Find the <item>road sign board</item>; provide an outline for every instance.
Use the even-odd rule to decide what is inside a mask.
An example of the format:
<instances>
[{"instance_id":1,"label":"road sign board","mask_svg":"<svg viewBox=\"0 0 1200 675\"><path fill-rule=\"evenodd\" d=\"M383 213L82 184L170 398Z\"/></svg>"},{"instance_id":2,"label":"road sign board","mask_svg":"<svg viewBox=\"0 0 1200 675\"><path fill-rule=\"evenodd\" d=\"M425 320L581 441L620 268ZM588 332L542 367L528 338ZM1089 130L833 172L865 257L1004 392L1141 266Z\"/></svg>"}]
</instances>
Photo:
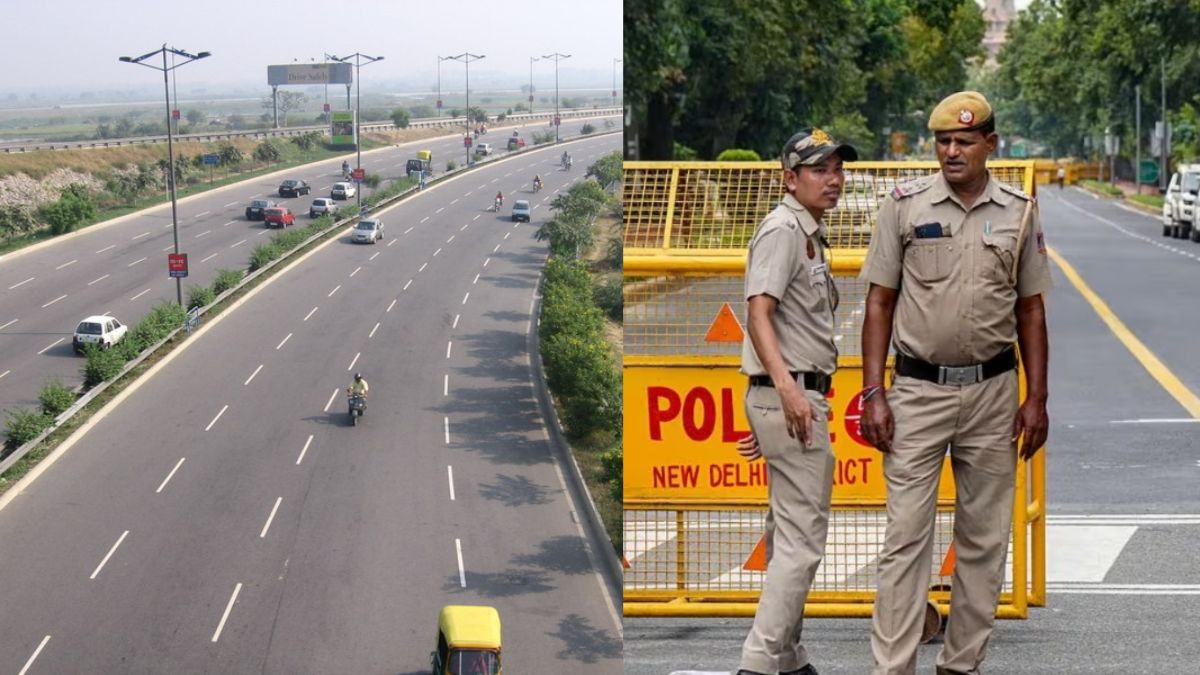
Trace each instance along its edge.
<instances>
[{"instance_id":1,"label":"road sign board","mask_svg":"<svg viewBox=\"0 0 1200 675\"><path fill-rule=\"evenodd\" d=\"M176 109L172 111L172 118L176 120L179 120L181 116L179 111L180 110Z\"/></svg>"},{"instance_id":2,"label":"road sign board","mask_svg":"<svg viewBox=\"0 0 1200 675\"><path fill-rule=\"evenodd\" d=\"M1140 183L1153 183L1157 182L1159 175L1159 166L1157 160L1147 159L1143 159L1140 164L1139 179Z\"/></svg>"},{"instance_id":3,"label":"road sign board","mask_svg":"<svg viewBox=\"0 0 1200 675\"><path fill-rule=\"evenodd\" d=\"M365 176L365 169L361 168L357 168L352 170L351 174L353 179L356 181L360 181L364 180Z\"/></svg>"},{"instance_id":4,"label":"road sign board","mask_svg":"<svg viewBox=\"0 0 1200 675\"><path fill-rule=\"evenodd\" d=\"M323 111L327 113L330 112L331 108L330 104L326 103L324 104L323 105Z\"/></svg>"},{"instance_id":5,"label":"road sign board","mask_svg":"<svg viewBox=\"0 0 1200 675\"><path fill-rule=\"evenodd\" d=\"M216 154L204 154L203 157L203 163L206 165L215 165L219 164L220 157Z\"/></svg>"},{"instance_id":6,"label":"road sign board","mask_svg":"<svg viewBox=\"0 0 1200 675\"><path fill-rule=\"evenodd\" d=\"M471 147L472 145L472 137L469 135L465 136L464 137L464 142L463 140L464 147Z\"/></svg>"},{"instance_id":7,"label":"road sign board","mask_svg":"<svg viewBox=\"0 0 1200 675\"><path fill-rule=\"evenodd\" d=\"M559 126L561 121L561 120L560 116L556 115L554 118L553 123L555 126Z\"/></svg>"},{"instance_id":8,"label":"road sign board","mask_svg":"<svg viewBox=\"0 0 1200 675\"><path fill-rule=\"evenodd\" d=\"M168 254L168 260L169 276L172 278L186 278L188 275L188 262L186 253L175 254Z\"/></svg>"}]
</instances>

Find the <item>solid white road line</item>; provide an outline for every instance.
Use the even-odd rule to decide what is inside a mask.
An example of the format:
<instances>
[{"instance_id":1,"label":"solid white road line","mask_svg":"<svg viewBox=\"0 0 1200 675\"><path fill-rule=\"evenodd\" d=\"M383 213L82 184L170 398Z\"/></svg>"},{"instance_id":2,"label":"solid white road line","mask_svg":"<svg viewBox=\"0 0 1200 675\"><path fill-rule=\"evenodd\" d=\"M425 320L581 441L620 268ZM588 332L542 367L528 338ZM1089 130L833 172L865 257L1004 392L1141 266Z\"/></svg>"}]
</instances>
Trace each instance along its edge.
<instances>
[{"instance_id":1,"label":"solid white road line","mask_svg":"<svg viewBox=\"0 0 1200 675\"><path fill-rule=\"evenodd\" d=\"M151 290L152 289L149 288L145 289L145 290L130 298L130 302L135 301L147 293L151 291Z\"/></svg>"},{"instance_id":2,"label":"solid white road line","mask_svg":"<svg viewBox=\"0 0 1200 675\"><path fill-rule=\"evenodd\" d=\"M206 427L205 430L206 432L210 430L228 408L229 406L227 403L221 410Z\"/></svg>"},{"instance_id":3,"label":"solid white road line","mask_svg":"<svg viewBox=\"0 0 1200 675\"><path fill-rule=\"evenodd\" d=\"M239 582L236 586L219 623L213 636L211 641L215 643L219 640L220 635L242 587L242 583Z\"/></svg>"},{"instance_id":4,"label":"solid white road line","mask_svg":"<svg viewBox=\"0 0 1200 675\"><path fill-rule=\"evenodd\" d=\"M0 330L2 330L18 322L19 318L18 319L14 319L2 325L0 325Z\"/></svg>"},{"instance_id":5,"label":"solid white road line","mask_svg":"<svg viewBox=\"0 0 1200 675\"><path fill-rule=\"evenodd\" d=\"M231 245L230 248L233 248L245 243L246 241L247 240L243 239Z\"/></svg>"},{"instance_id":6,"label":"solid white road line","mask_svg":"<svg viewBox=\"0 0 1200 675\"><path fill-rule=\"evenodd\" d=\"M330 291L327 297L332 297L341 287L340 283L334 289Z\"/></svg>"},{"instance_id":7,"label":"solid white road line","mask_svg":"<svg viewBox=\"0 0 1200 675\"><path fill-rule=\"evenodd\" d=\"M51 638L51 635L46 635L28 660L18 674L19 675L25 675L43 649Z\"/></svg>"},{"instance_id":8,"label":"solid white road line","mask_svg":"<svg viewBox=\"0 0 1200 675\"><path fill-rule=\"evenodd\" d=\"M303 320L304 321L306 321L317 311L318 307L314 306L314 308L307 314Z\"/></svg>"},{"instance_id":9,"label":"solid white road line","mask_svg":"<svg viewBox=\"0 0 1200 675\"><path fill-rule=\"evenodd\" d=\"M214 253L200 260L200 263L203 263L214 258L218 255L218 253Z\"/></svg>"},{"instance_id":10,"label":"solid white road line","mask_svg":"<svg viewBox=\"0 0 1200 675\"><path fill-rule=\"evenodd\" d=\"M1200 525L1200 514L1098 514L1064 515L1049 514L1046 523L1056 525Z\"/></svg>"},{"instance_id":11,"label":"solid white road line","mask_svg":"<svg viewBox=\"0 0 1200 675\"><path fill-rule=\"evenodd\" d=\"M117 540L95 569L89 578L93 580L96 578L102 569L129 533L127 529Z\"/></svg>"},{"instance_id":12,"label":"solid white road line","mask_svg":"<svg viewBox=\"0 0 1200 675\"><path fill-rule=\"evenodd\" d=\"M243 386L248 386L257 374L261 371L264 366L263 364L260 364L253 372L245 381Z\"/></svg>"},{"instance_id":13,"label":"solid white road line","mask_svg":"<svg viewBox=\"0 0 1200 675\"><path fill-rule=\"evenodd\" d=\"M385 311L385 313L390 313L390 312L395 305L397 301L398 300L394 299L393 300Z\"/></svg>"},{"instance_id":14,"label":"solid white road line","mask_svg":"<svg viewBox=\"0 0 1200 675\"><path fill-rule=\"evenodd\" d=\"M46 308L67 297L67 294L64 294L46 303L41 306L42 308Z\"/></svg>"},{"instance_id":15,"label":"solid white road line","mask_svg":"<svg viewBox=\"0 0 1200 675\"><path fill-rule=\"evenodd\" d=\"M131 267L144 261L147 260L147 257L144 257L140 259L132 262L127 265L127 267Z\"/></svg>"},{"instance_id":16,"label":"solid white road line","mask_svg":"<svg viewBox=\"0 0 1200 675\"><path fill-rule=\"evenodd\" d=\"M107 274L106 274L88 283L87 285L90 286L103 280L109 277L111 275Z\"/></svg>"},{"instance_id":17,"label":"solid white road line","mask_svg":"<svg viewBox=\"0 0 1200 675\"><path fill-rule=\"evenodd\" d=\"M413 280L411 279L406 282L406 283L402 289L403 290L407 290L411 284Z\"/></svg>"},{"instance_id":18,"label":"solid white road line","mask_svg":"<svg viewBox=\"0 0 1200 675\"><path fill-rule=\"evenodd\" d=\"M448 416L444 417L444 431L445 443L448 445L450 441L449 437Z\"/></svg>"},{"instance_id":19,"label":"solid white road line","mask_svg":"<svg viewBox=\"0 0 1200 675\"><path fill-rule=\"evenodd\" d=\"M467 292L464 296L462 303L464 305L466 304L469 297L469 292Z\"/></svg>"},{"instance_id":20,"label":"solid white road line","mask_svg":"<svg viewBox=\"0 0 1200 675\"><path fill-rule=\"evenodd\" d=\"M456 538L455 542L456 544L457 559L458 563L460 579L460 584L462 588L466 588L465 571L464 567L461 543L460 539Z\"/></svg>"},{"instance_id":21,"label":"solid white road line","mask_svg":"<svg viewBox=\"0 0 1200 675\"><path fill-rule=\"evenodd\" d=\"M452 327L452 329L456 329L461 315L460 314L456 314Z\"/></svg>"},{"instance_id":22,"label":"solid white road line","mask_svg":"<svg viewBox=\"0 0 1200 675\"><path fill-rule=\"evenodd\" d=\"M472 282L474 286L478 281L480 277L480 274L477 274Z\"/></svg>"},{"instance_id":23,"label":"solid white road line","mask_svg":"<svg viewBox=\"0 0 1200 675\"><path fill-rule=\"evenodd\" d=\"M37 277L31 277L9 287L9 290L12 290L33 280Z\"/></svg>"},{"instance_id":24,"label":"solid white road line","mask_svg":"<svg viewBox=\"0 0 1200 675\"><path fill-rule=\"evenodd\" d=\"M452 341L448 341L447 346L446 354L446 358L449 359L451 354Z\"/></svg>"},{"instance_id":25,"label":"solid white road line","mask_svg":"<svg viewBox=\"0 0 1200 675\"><path fill-rule=\"evenodd\" d=\"M155 492L160 494L167 484L184 462L186 457L181 457L181 458L158 487Z\"/></svg>"},{"instance_id":26,"label":"solid white road line","mask_svg":"<svg viewBox=\"0 0 1200 675\"><path fill-rule=\"evenodd\" d=\"M293 333L289 333L277 346L275 349L278 350L292 337Z\"/></svg>"},{"instance_id":27,"label":"solid white road line","mask_svg":"<svg viewBox=\"0 0 1200 675\"><path fill-rule=\"evenodd\" d=\"M60 338L51 344L36 353L39 355L41 355L52 348L65 341L65 338Z\"/></svg>"},{"instance_id":28,"label":"solid white road line","mask_svg":"<svg viewBox=\"0 0 1200 675\"><path fill-rule=\"evenodd\" d=\"M1182 423L1187 424L1196 423L1200 423L1200 419L1192 418L1140 418L1142 419L1110 420L1110 424L1169 424Z\"/></svg>"},{"instance_id":29,"label":"solid white road line","mask_svg":"<svg viewBox=\"0 0 1200 675\"><path fill-rule=\"evenodd\" d=\"M313 441L314 435L310 434L307 439L297 460L296 461L296 465L300 465L310 445Z\"/></svg>"},{"instance_id":30,"label":"solid white road line","mask_svg":"<svg viewBox=\"0 0 1200 675\"><path fill-rule=\"evenodd\" d=\"M347 369L348 372L353 369L357 361L361 355L361 351L355 355Z\"/></svg>"},{"instance_id":31,"label":"solid white road line","mask_svg":"<svg viewBox=\"0 0 1200 675\"><path fill-rule=\"evenodd\" d=\"M1089 584L1069 585L1052 582L1047 582L1047 593L1052 594L1110 595L1151 596L1200 596L1200 584Z\"/></svg>"},{"instance_id":32,"label":"solid white road line","mask_svg":"<svg viewBox=\"0 0 1200 675\"><path fill-rule=\"evenodd\" d=\"M331 396L323 410L323 412L327 412L340 391L340 389L335 388Z\"/></svg>"},{"instance_id":33,"label":"solid white road line","mask_svg":"<svg viewBox=\"0 0 1200 675\"><path fill-rule=\"evenodd\" d=\"M265 538L266 535L280 505L282 497L278 497L260 533L260 538Z\"/></svg>"},{"instance_id":34,"label":"solid white road line","mask_svg":"<svg viewBox=\"0 0 1200 675\"><path fill-rule=\"evenodd\" d=\"M448 374L444 374L444 381L443 396L448 396Z\"/></svg>"},{"instance_id":35,"label":"solid white road line","mask_svg":"<svg viewBox=\"0 0 1200 675\"><path fill-rule=\"evenodd\" d=\"M418 268L418 273L422 272L428 265L428 263L423 263L419 269Z\"/></svg>"},{"instance_id":36,"label":"solid white road line","mask_svg":"<svg viewBox=\"0 0 1200 675\"><path fill-rule=\"evenodd\" d=\"M455 502L455 493L452 466L448 465L447 467L448 471L448 477L450 500Z\"/></svg>"},{"instance_id":37,"label":"solid white road line","mask_svg":"<svg viewBox=\"0 0 1200 675\"><path fill-rule=\"evenodd\" d=\"M110 245L95 252L97 254L103 253L116 247L115 243L114 245Z\"/></svg>"},{"instance_id":38,"label":"solid white road line","mask_svg":"<svg viewBox=\"0 0 1200 675\"><path fill-rule=\"evenodd\" d=\"M58 266L54 269L59 270L60 270L71 265L76 263L78 259L75 259L63 264Z\"/></svg>"}]
</instances>

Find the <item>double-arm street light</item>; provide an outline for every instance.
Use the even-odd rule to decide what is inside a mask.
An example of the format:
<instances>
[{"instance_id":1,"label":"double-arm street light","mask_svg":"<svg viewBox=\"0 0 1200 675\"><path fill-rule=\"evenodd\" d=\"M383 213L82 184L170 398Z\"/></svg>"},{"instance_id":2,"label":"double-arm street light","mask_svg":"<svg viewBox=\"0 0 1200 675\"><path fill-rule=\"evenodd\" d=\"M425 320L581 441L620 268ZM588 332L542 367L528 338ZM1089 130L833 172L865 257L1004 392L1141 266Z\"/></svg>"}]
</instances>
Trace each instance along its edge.
<instances>
[{"instance_id":1,"label":"double-arm street light","mask_svg":"<svg viewBox=\"0 0 1200 675\"><path fill-rule=\"evenodd\" d=\"M355 66L355 126L356 170L361 168L361 143L360 124L361 120L360 95L360 66L383 60L383 55L378 57L366 55L357 52L343 57L329 56L332 60L344 63L350 63L352 59ZM361 181L357 181L356 194L357 204L361 212Z\"/></svg>"},{"instance_id":2,"label":"double-arm street light","mask_svg":"<svg viewBox=\"0 0 1200 675\"><path fill-rule=\"evenodd\" d=\"M466 70L466 134L465 138L470 138L471 134L471 110L469 104L469 66L471 62L483 59L486 55L477 55L465 52L459 55L445 57L446 60L455 60L464 63ZM470 167L471 153L471 149L464 141L464 145L466 152L466 166Z\"/></svg>"},{"instance_id":3,"label":"double-arm street light","mask_svg":"<svg viewBox=\"0 0 1200 675\"><path fill-rule=\"evenodd\" d=\"M176 189L176 174L174 162L170 88L168 75L175 69L190 62L210 56L210 52L204 51L194 54L173 48L168 48L165 43L161 48L137 57L122 56L118 59L122 62L132 63L163 71L164 89L166 104L166 121L168 140L168 182L172 211L172 224L175 254L180 254L177 218ZM181 277L176 276L177 301L182 307ZM185 59L168 67L167 60L168 53ZM162 57L162 67L146 61L160 53Z\"/></svg>"},{"instance_id":4,"label":"double-arm street light","mask_svg":"<svg viewBox=\"0 0 1200 675\"><path fill-rule=\"evenodd\" d=\"M556 53L549 55L544 55L540 58L554 60L555 64L555 116L554 120L555 134L555 140L556 144L560 142L559 133L560 112L559 109L559 89L558 66L559 61L570 58L569 54Z\"/></svg>"},{"instance_id":5,"label":"double-arm street light","mask_svg":"<svg viewBox=\"0 0 1200 675\"><path fill-rule=\"evenodd\" d=\"M436 113L439 118L443 107L443 103L441 91L441 79L440 70L441 62L448 59L447 57L437 56L437 90Z\"/></svg>"},{"instance_id":6,"label":"double-arm street light","mask_svg":"<svg viewBox=\"0 0 1200 675\"><path fill-rule=\"evenodd\" d=\"M529 108L529 112L532 116L534 110L533 106L534 102L533 72L533 63L540 60L538 57L530 56L530 70L529 93L528 98Z\"/></svg>"}]
</instances>

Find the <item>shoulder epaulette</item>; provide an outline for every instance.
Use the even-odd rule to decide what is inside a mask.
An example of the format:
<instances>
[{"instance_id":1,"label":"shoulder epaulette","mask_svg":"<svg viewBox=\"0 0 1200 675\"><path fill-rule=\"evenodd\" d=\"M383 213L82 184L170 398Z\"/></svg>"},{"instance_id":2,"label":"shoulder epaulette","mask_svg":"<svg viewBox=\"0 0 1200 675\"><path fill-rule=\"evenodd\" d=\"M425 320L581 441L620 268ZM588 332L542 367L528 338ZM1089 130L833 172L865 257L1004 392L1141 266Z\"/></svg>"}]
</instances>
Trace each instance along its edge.
<instances>
[{"instance_id":1,"label":"shoulder epaulette","mask_svg":"<svg viewBox=\"0 0 1200 675\"><path fill-rule=\"evenodd\" d=\"M897 200L915 195L928 189L933 183L932 177L923 177L900 184L895 187L891 194L892 198Z\"/></svg>"},{"instance_id":2,"label":"shoulder epaulette","mask_svg":"<svg viewBox=\"0 0 1200 675\"><path fill-rule=\"evenodd\" d=\"M1036 199L1022 190L1005 182L1001 182L997 183L1002 190L1023 200L1036 202Z\"/></svg>"}]
</instances>

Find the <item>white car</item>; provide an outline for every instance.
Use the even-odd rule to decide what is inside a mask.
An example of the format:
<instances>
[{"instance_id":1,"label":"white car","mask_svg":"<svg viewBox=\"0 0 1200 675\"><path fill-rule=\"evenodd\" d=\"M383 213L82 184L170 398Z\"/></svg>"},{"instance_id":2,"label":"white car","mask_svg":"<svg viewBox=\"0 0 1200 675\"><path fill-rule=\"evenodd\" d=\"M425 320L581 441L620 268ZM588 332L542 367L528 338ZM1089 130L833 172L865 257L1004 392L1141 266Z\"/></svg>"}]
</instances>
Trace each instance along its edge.
<instances>
[{"instance_id":1,"label":"white car","mask_svg":"<svg viewBox=\"0 0 1200 675\"><path fill-rule=\"evenodd\" d=\"M355 243L367 243L374 244L383 238L384 234L384 225L380 219L362 219L356 226L352 235L352 241Z\"/></svg>"},{"instance_id":2,"label":"white car","mask_svg":"<svg viewBox=\"0 0 1200 675\"><path fill-rule=\"evenodd\" d=\"M85 344L97 344L102 349L107 349L118 343L126 334L129 329L114 317L106 315L96 315L88 317L79 323L75 330L73 341L74 351L78 354L84 353Z\"/></svg>"},{"instance_id":3,"label":"white car","mask_svg":"<svg viewBox=\"0 0 1200 675\"><path fill-rule=\"evenodd\" d=\"M353 183L345 182L337 182L332 186L331 193L331 199L348 199L356 195L356 189Z\"/></svg>"},{"instance_id":4,"label":"white car","mask_svg":"<svg viewBox=\"0 0 1200 675\"><path fill-rule=\"evenodd\" d=\"M313 200L309 210L309 215L312 219L325 214L336 214L339 206L330 198L317 198Z\"/></svg>"},{"instance_id":5,"label":"white car","mask_svg":"<svg viewBox=\"0 0 1200 675\"><path fill-rule=\"evenodd\" d=\"M1200 190L1200 165L1192 164L1180 164L1171 179L1163 200L1162 214L1163 236L1178 238L1190 238L1194 241L1200 241L1200 234L1195 227L1195 216L1197 195Z\"/></svg>"},{"instance_id":6,"label":"white car","mask_svg":"<svg viewBox=\"0 0 1200 675\"><path fill-rule=\"evenodd\" d=\"M475 154L478 156L487 156L493 154L494 150L491 144L485 143L481 143L475 146Z\"/></svg>"}]
</instances>

